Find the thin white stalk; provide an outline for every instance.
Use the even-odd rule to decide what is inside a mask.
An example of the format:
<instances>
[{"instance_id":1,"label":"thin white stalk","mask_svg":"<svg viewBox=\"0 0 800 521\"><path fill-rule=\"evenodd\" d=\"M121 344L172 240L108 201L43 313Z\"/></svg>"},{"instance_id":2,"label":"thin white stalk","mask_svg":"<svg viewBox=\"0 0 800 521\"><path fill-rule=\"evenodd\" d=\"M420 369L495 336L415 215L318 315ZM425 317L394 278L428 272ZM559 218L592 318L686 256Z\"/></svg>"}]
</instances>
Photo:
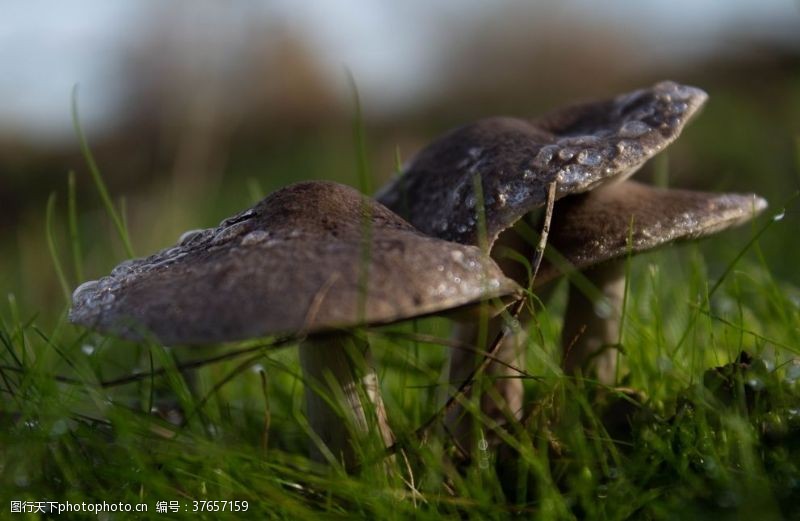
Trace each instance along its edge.
<instances>
[{"instance_id":1,"label":"thin white stalk","mask_svg":"<svg viewBox=\"0 0 800 521\"><path fill-rule=\"evenodd\" d=\"M389 425L381 395L377 376L372 365L368 345L347 334L331 334L311 338L303 342L299 348L301 366L306 383L305 394L308 420L312 429L335 458L344 463L345 468L354 468L357 462L359 450L370 439L380 439L385 446L391 445L395 440ZM326 461L322 448L312 442L310 452L312 459L322 462Z\"/></svg>"}]
</instances>

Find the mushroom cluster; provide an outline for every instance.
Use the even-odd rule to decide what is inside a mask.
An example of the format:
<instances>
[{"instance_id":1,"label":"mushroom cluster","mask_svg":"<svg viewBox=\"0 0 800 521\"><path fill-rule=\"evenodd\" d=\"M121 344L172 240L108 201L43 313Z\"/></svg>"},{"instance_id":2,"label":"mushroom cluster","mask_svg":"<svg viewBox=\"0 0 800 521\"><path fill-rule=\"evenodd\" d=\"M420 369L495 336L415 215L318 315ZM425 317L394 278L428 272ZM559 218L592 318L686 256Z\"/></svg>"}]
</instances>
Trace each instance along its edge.
<instances>
[{"instance_id":1,"label":"mushroom cluster","mask_svg":"<svg viewBox=\"0 0 800 521\"><path fill-rule=\"evenodd\" d=\"M640 252L671 241L708 235L752 218L766 207L766 202L756 195L710 194L670 190L656 190L625 180L676 139L687 123L699 112L709 96L700 89L669 81L597 102L584 103L557 109L537 119L488 118L452 130L419 152L396 178L379 192L376 198L425 233L464 244L480 244L476 205L482 202L489 248L506 273L522 285L545 291L544 283L572 270L582 270L597 289L590 300L577 286L572 285L563 328L564 369L569 375L581 372L606 384L613 383L617 355L612 346L616 343L624 279L619 263L612 261L626 253L628 235L633 234L632 252ZM487 372L498 377L491 392L481 397L481 412L501 425L518 417L522 410L522 382L516 369L524 365L524 344L516 335L508 335L496 355L502 363L491 364ZM531 259L533 246L520 238L514 227L546 203L550 184L556 186L549 249L566 254L566 263L545 265L536 280L513 259ZM449 429L463 446L472 447L472 418L459 407L448 414ZM452 350L448 381L457 383L471 374L476 362L475 355ZM457 340L477 345L476 327L467 325L455 329ZM489 324L489 331L500 331L503 319L498 317ZM513 251L510 262L504 252Z\"/></svg>"},{"instance_id":2,"label":"mushroom cluster","mask_svg":"<svg viewBox=\"0 0 800 521\"><path fill-rule=\"evenodd\" d=\"M355 329L436 314L454 315L453 310L481 305L490 310L490 331L501 331L504 319L498 315L510 301L523 298L522 287L542 288L570 270L582 270L610 303L610 312L598 317L596 301L571 288L564 328L565 372L591 374L603 382L612 382L616 357L611 348L619 314L620 284L625 284L618 258L669 242L704 236L750 219L767 205L755 195L715 194L651 188L625 179L675 139L708 97L699 89L666 82L608 100L563 108L535 120L492 118L454 129L425 148L373 200L350 188L330 182L303 182L278 190L253 207L223 221L217 228L186 233L178 244L146 258L123 262L106 277L80 285L74 292L70 321L131 340L154 339L166 345L199 345L283 334L296 335L306 387L306 404L310 425L316 436L311 451L314 458L356 466L360 444L372 433L387 446L394 441L366 344ZM502 254L510 248L529 259L531 246L518 239L513 227L544 205L552 186L556 199L548 248L561 252L562 262L545 262L535 280ZM520 380L503 378L494 385L501 400L484 400L483 411L501 422L513 419L523 404ZM509 363L489 366L495 374L512 371L509 367L523 362L517 338L506 337L496 358ZM451 351L450 381L458 383L475 369L475 355ZM470 417L455 407L446 420L462 445L470 447ZM455 326L456 335L481 351L474 322ZM479 248L484 236L490 251Z\"/></svg>"}]
</instances>

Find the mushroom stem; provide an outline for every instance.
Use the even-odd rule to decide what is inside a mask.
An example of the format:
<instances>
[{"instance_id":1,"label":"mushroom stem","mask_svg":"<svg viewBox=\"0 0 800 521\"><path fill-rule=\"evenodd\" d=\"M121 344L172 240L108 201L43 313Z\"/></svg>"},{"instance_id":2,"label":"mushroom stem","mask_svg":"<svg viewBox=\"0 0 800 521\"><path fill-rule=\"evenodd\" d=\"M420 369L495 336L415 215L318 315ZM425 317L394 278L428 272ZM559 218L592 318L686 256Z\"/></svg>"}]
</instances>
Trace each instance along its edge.
<instances>
[{"instance_id":1,"label":"mushroom stem","mask_svg":"<svg viewBox=\"0 0 800 521\"><path fill-rule=\"evenodd\" d=\"M524 367L525 357L526 335L524 331L504 337L494 357L509 365L494 362L487 366L485 373L491 381L492 390L483 393L480 387L476 387L469 395L480 393L480 411L485 418L501 425L506 424L511 418L520 419L523 403L523 384L520 372L511 367ZM462 405L456 405L445 415L445 427L459 447L469 452L474 449L474 418ZM466 379L483 358L479 353L457 349L451 349L447 370L449 386L456 386ZM481 350L485 350L487 345L479 345L479 325L472 323L456 323L452 335L454 340L467 345L472 345ZM493 339L498 335L503 325L504 318L499 316L489 320L486 338ZM495 436L487 435L486 438L492 446ZM530 317L522 316L521 320L526 321Z\"/></svg>"},{"instance_id":2,"label":"mushroom stem","mask_svg":"<svg viewBox=\"0 0 800 521\"><path fill-rule=\"evenodd\" d=\"M343 462L346 468L353 468L357 461L357 447L364 447L363 441L379 436L384 446L392 445L394 437L388 423L376 373L372 365L368 344L347 333L337 333L310 337L299 346L300 362L306 383L305 394L308 420L312 429L336 459ZM311 458L321 463L327 460L321 446L312 442L310 449Z\"/></svg>"},{"instance_id":3,"label":"mushroom stem","mask_svg":"<svg viewBox=\"0 0 800 521\"><path fill-rule=\"evenodd\" d=\"M599 291L602 297L591 298L571 282L562 332L562 343L564 351L563 365L565 373L572 375L580 373L584 376L595 378L602 384L611 385L615 383L618 350L614 346L618 344L625 285L625 269L624 260L619 259L604 263L583 273Z\"/></svg>"}]
</instances>

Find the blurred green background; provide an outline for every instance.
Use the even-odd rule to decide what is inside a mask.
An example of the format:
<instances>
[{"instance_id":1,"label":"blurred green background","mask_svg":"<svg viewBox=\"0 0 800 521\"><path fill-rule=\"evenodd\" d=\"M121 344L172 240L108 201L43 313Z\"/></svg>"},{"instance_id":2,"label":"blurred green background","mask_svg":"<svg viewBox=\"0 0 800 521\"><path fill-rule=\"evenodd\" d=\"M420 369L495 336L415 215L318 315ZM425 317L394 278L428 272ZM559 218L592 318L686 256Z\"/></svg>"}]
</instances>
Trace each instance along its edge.
<instances>
[{"instance_id":1,"label":"blurred green background","mask_svg":"<svg viewBox=\"0 0 800 521\"><path fill-rule=\"evenodd\" d=\"M67 263L66 192L68 170L76 170L85 279L101 277L125 256L89 178L70 120L70 92L77 83L81 121L115 201L123 205L137 256L172 244L184 230L210 226L280 186L303 179L329 179L356 185L355 150L352 137L353 108L344 68L352 70L363 101L372 187L378 187L394 173L396 149L404 159L447 128L487 115L534 116L554 106L578 99L604 97L667 78L699 86L710 92L708 107L664 157L637 176L651 180L655 169L669 185L696 189L754 191L768 198L775 212L800 185L798 138L800 134L800 10L796 1L732 2L591 2L578 0L524 5L514 2L369 2L194 2L186 4L146 1L109 3L87 0L65 6L51 0L5 6L0 27L0 203L0 295L14 294L21 309L37 310L43 320L63 312L63 301L45 242L45 205L50 192L57 192L55 231L57 249ZM796 204L761 242L774 275L791 287L800 284L798 232L800 221ZM744 243L747 234L733 232L704 245L712 269ZM66 269L71 284L80 283L72 269Z\"/></svg>"}]
</instances>

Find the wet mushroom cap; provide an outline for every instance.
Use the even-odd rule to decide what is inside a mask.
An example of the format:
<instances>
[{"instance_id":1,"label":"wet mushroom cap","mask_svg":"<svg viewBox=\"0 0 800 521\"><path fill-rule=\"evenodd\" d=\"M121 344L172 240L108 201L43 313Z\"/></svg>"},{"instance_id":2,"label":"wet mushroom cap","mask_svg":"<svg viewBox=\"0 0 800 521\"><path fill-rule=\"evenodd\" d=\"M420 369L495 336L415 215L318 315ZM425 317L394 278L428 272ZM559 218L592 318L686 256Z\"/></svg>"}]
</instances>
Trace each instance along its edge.
<instances>
[{"instance_id":1,"label":"wet mushroom cap","mask_svg":"<svg viewBox=\"0 0 800 521\"><path fill-rule=\"evenodd\" d=\"M122 263L107 277L81 285L74 293L70 321L132 340L152 335L164 344L200 344L237 340L281 333L314 332L363 324L382 324L450 309L518 292L518 286L503 275L499 268L476 248L450 243L423 235L392 212L349 187L327 182L304 182L276 191L252 208L222 222L217 228L185 234L179 244L149 257ZM366 292L359 290L366 279Z\"/></svg>"},{"instance_id":2,"label":"wet mushroom cap","mask_svg":"<svg viewBox=\"0 0 800 521\"><path fill-rule=\"evenodd\" d=\"M767 208L767 201L754 194L712 193L686 190L662 189L627 180L588 193L565 198L556 205L551 222L549 247L555 248L575 269L583 269L624 256L630 251L634 254L652 249L670 242L697 239L746 222ZM537 286L560 276L560 270L547 260L541 267L537 280ZM633 239L629 247L629 236Z\"/></svg>"},{"instance_id":3,"label":"wet mushroom cap","mask_svg":"<svg viewBox=\"0 0 800 521\"><path fill-rule=\"evenodd\" d=\"M377 199L426 234L465 244L477 244L478 236L476 206L480 204L474 190L474 178L479 173L482 184L489 244L524 215L545 204L548 184L557 180L557 197L584 192L612 179L625 178L633 173L650 158L676 139L682 129L708 98L700 89L662 81L651 88L634 91L605 101L581 104L555 110L533 121L500 117L481 120L449 132L418 153L399 176L376 195Z\"/></svg>"}]
</instances>

